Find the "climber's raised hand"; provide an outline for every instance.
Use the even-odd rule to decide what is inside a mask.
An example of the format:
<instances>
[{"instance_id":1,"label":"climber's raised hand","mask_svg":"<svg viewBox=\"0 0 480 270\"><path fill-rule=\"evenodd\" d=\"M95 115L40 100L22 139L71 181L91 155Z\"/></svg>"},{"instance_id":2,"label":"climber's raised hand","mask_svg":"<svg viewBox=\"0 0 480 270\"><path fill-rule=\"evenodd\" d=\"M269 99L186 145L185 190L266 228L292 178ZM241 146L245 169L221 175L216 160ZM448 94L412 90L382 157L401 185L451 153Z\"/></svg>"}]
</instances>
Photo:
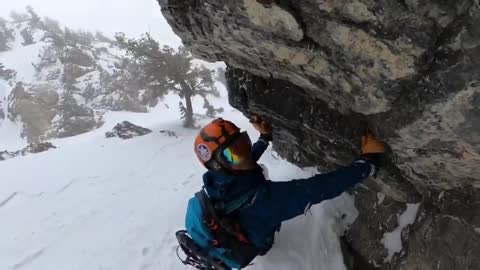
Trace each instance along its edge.
<instances>
[{"instance_id":1,"label":"climber's raised hand","mask_svg":"<svg viewBox=\"0 0 480 270\"><path fill-rule=\"evenodd\" d=\"M374 136L372 133L367 130L361 138L361 159L365 160L369 162L375 166L377 171L383 164L385 149L385 144Z\"/></svg>"}]
</instances>

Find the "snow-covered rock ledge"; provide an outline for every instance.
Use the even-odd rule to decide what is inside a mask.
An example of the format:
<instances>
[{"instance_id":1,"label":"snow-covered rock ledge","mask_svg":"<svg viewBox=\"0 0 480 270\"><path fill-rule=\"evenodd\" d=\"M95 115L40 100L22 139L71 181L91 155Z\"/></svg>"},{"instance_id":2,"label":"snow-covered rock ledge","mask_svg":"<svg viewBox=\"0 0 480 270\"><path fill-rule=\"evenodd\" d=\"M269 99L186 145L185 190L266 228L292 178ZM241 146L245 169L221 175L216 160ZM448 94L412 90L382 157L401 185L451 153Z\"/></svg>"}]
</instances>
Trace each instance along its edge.
<instances>
[{"instance_id":1,"label":"snow-covered rock ledge","mask_svg":"<svg viewBox=\"0 0 480 270\"><path fill-rule=\"evenodd\" d=\"M152 130L133 124L127 121L123 121L123 122L118 124L110 131L105 133L106 138L108 138L117 137L125 140L126 139L130 139L135 137L142 136L148 134L152 132Z\"/></svg>"},{"instance_id":2,"label":"snow-covered rock ledge","mask_svg":"<svg viewBox=\"0 0 480 270\"><path fill-rule=\"evenodd\" d=\"M12 152L10 152L6 150L2 152L0 152L0 161L1 161L17 157L18 156L24 156L29 154L33 154L47 151L51 149L55 149L56 148L52 143L48 142L43 142L41 143L32 143L20 150Z\"/></svg>"}]
</instances>

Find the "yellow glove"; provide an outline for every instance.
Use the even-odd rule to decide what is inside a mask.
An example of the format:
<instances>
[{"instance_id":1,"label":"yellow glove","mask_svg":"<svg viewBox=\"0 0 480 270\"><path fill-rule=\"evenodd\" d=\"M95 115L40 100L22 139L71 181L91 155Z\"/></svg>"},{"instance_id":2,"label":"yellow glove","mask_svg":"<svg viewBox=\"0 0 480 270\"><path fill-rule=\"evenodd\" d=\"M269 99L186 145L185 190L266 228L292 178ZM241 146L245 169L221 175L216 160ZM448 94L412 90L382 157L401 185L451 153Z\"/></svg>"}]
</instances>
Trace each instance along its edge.
<instances>
[{"instance_id":1,"label":"yellow glove","mask_svg":"<svg viewBox=\"0 0 480 270\"><path fill-rule=\"evenodd\" d=\"M381 154L385 152L385 144L379 140L372 134L370 132L366 131L365 136L364 134L361 138L361 151L362 155L373 154Z\"/></svg>"}]
</instances>

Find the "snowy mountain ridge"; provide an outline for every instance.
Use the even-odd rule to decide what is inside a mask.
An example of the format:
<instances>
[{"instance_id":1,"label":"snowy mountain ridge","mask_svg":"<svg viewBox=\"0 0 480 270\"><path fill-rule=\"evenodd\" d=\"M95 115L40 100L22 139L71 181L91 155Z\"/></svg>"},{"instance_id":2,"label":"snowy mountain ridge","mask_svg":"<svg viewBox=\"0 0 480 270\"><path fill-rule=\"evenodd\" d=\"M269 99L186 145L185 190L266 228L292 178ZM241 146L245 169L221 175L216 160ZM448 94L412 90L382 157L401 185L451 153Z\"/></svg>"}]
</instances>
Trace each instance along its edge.
<instances>
[{"instance_id":1,"label":"snowy mountain ridge","mask_svg":"<svg viewBox=\"0 0 480 270\"><path fill-rule=\"evenodd\" d=\"M158 103L158 98L138 81L139 70L133 68L125 50L121 49L115 41L99 33L93 34L88 32L74 31L68 28L61 28L59 23L49 18L40 19L32 9L28 14L19 14L8 20L0 19L0 124L7 121L21 123L21 135L31 142L77 135L99 127L104 123L102 116L107 111L121 111L146 112Z\"/></svg>"}]
</instances>

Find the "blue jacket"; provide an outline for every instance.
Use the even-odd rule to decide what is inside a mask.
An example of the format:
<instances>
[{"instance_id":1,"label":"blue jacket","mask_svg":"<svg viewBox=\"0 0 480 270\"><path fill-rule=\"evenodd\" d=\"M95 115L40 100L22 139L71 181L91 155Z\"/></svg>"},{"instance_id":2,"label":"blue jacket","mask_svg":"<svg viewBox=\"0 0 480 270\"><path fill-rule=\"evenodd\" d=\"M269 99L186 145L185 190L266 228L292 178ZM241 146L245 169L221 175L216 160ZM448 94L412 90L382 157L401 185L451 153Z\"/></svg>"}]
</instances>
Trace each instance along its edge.
<instances>
[{"instance_id":1,"label":"blue jacket","mask_svg":"<svg viewBox=\"0 0 480 270\"><path fill-rule=\"evenodd\" d=\"M282 222L303 214L310 206L338 196L347 190L368 177L372 167L362 159L348 166L326 174L319 174L307 179L292 180L287 182L277 182L267 181L264 176L262 170L258 165L256 169L240 174L229 174L222 172L208 171L203 175L204 188L210 198L220 199L229 204L235 204L235 200L246 194L253 194L248 200L247 204L239 209L239 223L249 240L260 250L265 252L270 248L274 233L279 230ZM186 229L192 238L199 246L208 247L212 236L202 223L202 216L201 207L197 198L193 197L188 204L186 219ZM256 162L268 146L268 142L260 139L252 146L252 155ZM231 268L239 268L238 263L226 259L223 255L224 250L215 248L210 250L211 255L222 260Z\"/></svg>"}]
</instances>

